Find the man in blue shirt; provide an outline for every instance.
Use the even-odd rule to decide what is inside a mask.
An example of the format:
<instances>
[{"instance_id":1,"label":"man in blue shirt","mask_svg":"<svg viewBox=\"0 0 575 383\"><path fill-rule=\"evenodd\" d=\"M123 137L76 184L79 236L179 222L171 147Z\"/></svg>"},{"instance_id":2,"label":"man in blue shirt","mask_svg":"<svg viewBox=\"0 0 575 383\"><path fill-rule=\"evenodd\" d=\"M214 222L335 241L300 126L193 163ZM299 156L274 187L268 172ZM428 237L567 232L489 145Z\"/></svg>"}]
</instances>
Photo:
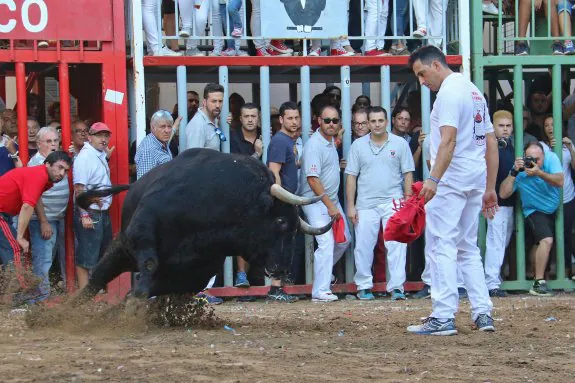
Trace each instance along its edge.
<instances>
[{"instance_id":1,"label":"man in blue shirt","mask_svg":"<svg viewBox=\"0 0 575 383\"><path fill-rule=\"evenodd\" d=\"M509 198L515 190L518 190L524 215L534 237L536 249L535 258L535 281L530 291L531 295L544 296L551 296L552 292L547 287L544 275L553 241L555 214L560 202L560 191L563 185L564 179L561 162L554 153L544 151L542 145L538 142L531 142L525 147L524 158L517 158L513 167L506 178L502 183L499 190L499 196L504 199Z\"/></svg>"}]
</instances>

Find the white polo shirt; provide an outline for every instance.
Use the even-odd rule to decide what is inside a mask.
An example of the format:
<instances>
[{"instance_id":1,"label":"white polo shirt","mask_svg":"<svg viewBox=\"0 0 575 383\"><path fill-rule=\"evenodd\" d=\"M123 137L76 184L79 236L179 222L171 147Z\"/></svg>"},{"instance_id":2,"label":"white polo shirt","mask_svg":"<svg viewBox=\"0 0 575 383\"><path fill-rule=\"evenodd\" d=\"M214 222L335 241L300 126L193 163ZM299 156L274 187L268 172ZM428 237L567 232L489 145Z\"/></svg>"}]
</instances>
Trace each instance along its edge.
<instances>
[{"instance_id":1,"label":"white polo shirt","mask_svg":"<svg viewBox=\"0 0 575 383\"><path fill-rule=\"evenodd\" d=\"M199 109L186 127L185 133L186 135L186 149L195 148L206 148L221 151L221 143L219 135L214 131L217 129L217 125L210 121L202 109Z\"/></svg>"},{"instance_id":2,"label":"white polo shirt","mask_svg":"<svg viewBox=\"0 0 575 383\"><path fill-rule=\"evenodd\" d=\"M338 201L338 193L340 181L340 174L339 159L335 145L333 140L329 141L324 138L318 129L310 138L306 143L303 150L299 190L299 195L307 197L312 197L316 195L308 184L307 177L311 176L318 177L324 188L326 194L334 204Z\"/></svg>"},{"instance_id":3,"label":"white polo shirt","mask_svg":"<svg viewBox=\"0 0 575 383\"><path fill-rule=\"evenodd\" d=\"M100 152L90 145L90 143L86 142L74 162L73 169L73 183L85 185L87 190L97 187L111 187L110 171L104 151ZM112 202L112 196L102 198L103 204L101 208L96 204L91 204L90 209L97 210L108 210Z\"/></svg>"},{"instance_id":4,"label":"white polo shirt","mask_svg":"<svg viewBox=\"0 0 575 383\"><path fill-rule=\"evenodd\" d=\"M352 143L348 155L345 173L350 175L357 176L357 199L356 206L358 210L375 208L379 205L390 202L394 199L403 198L403 192L404 174L415 170L414 162L408 142L402 137L389 133L387 141L380 147L375 146L371 140L371 133L357 139Z\"/></svg>"},{"instance_id":5,"label":"white polo shirt","mask_svg":"<svg viewBox=\"0 0 575 383\"><path fill-rule=\"evenodd\" d=\"M486 146L486 134L494 131L489 115L489 111L484 96L475 85L459 73L453 73L444 80L440 88L430 116L430 157L432 169L434 165L441 140L441 126L451 126L457 128L456 144L452 160L441 181L453 185L461 187L466 190L486 187L486 162L485 158Z\"/></svg>"}]
</instances>

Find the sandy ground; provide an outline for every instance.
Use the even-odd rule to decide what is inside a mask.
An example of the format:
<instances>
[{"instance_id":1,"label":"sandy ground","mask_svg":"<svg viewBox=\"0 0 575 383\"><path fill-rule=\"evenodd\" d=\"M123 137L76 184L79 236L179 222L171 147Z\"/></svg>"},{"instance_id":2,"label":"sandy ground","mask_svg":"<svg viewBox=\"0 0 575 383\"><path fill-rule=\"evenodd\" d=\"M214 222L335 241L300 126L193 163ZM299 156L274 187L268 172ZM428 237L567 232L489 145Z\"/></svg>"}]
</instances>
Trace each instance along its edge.
<instances>
[{"instance_id":1,"label":"sandy ground","mask_svg":"<svg viewBox=\"0 0 575 383\"><path fill-rule=\"evenodd\" d=\"M280 304L227 302L214 310L222 322L212 329L198 327L160 328L137 323L128 326L120 320L101 316L100 321L85 321L80 313L71 313L67 322L57 326L27 327L24 313L0 308L0 382L128 381L149 382L332 382L358 382L367 381L402 382L575 382L575 294L562 294L552 298L516 296L494 300L497 333L490 334L471 330L468 302L463 300L457 320L460 334L452 337L430 337L407 334L404 328L429 313L430 301L391 302L386 298L371 302L342 300L332 304L320 304L302 301L290 305Z\"/></svg>"}]
</instances>

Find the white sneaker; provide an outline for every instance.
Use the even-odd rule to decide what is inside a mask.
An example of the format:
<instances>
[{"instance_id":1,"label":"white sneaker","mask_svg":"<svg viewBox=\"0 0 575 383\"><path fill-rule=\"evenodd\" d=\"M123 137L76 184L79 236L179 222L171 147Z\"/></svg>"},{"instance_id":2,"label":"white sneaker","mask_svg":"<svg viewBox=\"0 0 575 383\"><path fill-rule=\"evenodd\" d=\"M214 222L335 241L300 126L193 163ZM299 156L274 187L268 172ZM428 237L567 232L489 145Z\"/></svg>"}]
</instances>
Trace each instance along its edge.
<instances>
[{"instance_id":1,"label":"white sneaker","mask_svg":"<svg viewBox=\"0 0 575 383\"><path fill-rule=\"evenodd\" d=\"M333 302L338 300L338 297L334 294L330 292L326 293L321 293L318 295L314 297L312 295L312 302L327 302L325 303Z\"/></svg>"},{"instance_id":2,"label":"white sneaker","mask_svg":"<svg viewBox=\"0 0 575 383\"><path fill-rule=\"evenodd\" d=\"M196 48L191 48L193 49L187 49L185 53L186 56L196 56L198 57L205 56L205 54L203 52Z\"/></svg>"},{"instance_id":3,"label":"white sneaker","mask_svg":"<svg viewBox=\"0 0 575 383\"><path fill-rule=\"evenodd\" d=\"M153 53L153 56L182 56L182 53L180 52L176 52L170 49L165 46L163 46Z\"/></svg>"},{"instance_id":4,"label":"white sneaker","mask_svg":"<svg viewBox=\"0 0 575 383\"><path fill-rule=\"evenodd\" d=\"M494 4L490 2L491 3L485 4L487 3L482 3L482 9L483 13L491 14L493 15L497 15L499 14L499 10L498 9Z\"/></svg>"},{"instance_id":5,"label":"white sneaker","mask_svg":"<svg viewBox=\"0 0 575 383\"><path fill-rule=\"evenodd\" d=\"M191 35L191 28L184 27L180 30L179 35L179 37L184 38L189 38Z\"/></svg>"},{"instance_id":6,"label":"white sneaker","mask_svg":"<svg viewBox=\"0 0 575 383\"><path fill-rule=\"evenodd\" d=\"M247 52L243 50L240 49L236 51L236 56L249 56L248 52Z\"/></svg>"}]
</instances>

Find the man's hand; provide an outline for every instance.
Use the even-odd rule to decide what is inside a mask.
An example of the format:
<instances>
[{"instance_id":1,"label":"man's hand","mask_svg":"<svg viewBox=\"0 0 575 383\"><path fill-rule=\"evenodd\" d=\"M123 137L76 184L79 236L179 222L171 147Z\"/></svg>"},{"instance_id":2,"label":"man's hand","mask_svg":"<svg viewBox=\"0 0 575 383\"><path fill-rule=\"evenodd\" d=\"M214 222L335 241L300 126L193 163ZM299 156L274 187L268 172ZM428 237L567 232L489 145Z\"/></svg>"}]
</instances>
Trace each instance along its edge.
<instances>
[{"instance_id":1,"label":"man's hand","mask_svg":"<svg viewBox=\"0 0 575 383\"><path fill-rule=\"evenodd\" d=\"M338 206L336 206L332 204L332 206L328 208L328 215L333 219L337 219L342 216L341 215L337 207Z\"/></svg>"},{"instance_id":2,"label":"man's hand","mask_svg":"<svg viewBox=\"0 0 575 383\"><path fill-rule=\"evenodd\" d=\"M263 153L263 143L261 139L261 136L254 141L254 147L256 154L257 152L261 159L261 157Z\"/></svg>"},{"instance_id":3,"label":"man's hand","mask_svg":"<svg viewBox=\"0 0 575 383\"><path fill-rule=\"evenodd\" d=\"M173 131L178 132L179 128L179 126L182 120L182 116L179 116L174 122L172 127Z\"/></svg>"},{"instance_id":4,"label":"man's hand","mask_svg":"<svg viewBox=\"0 0 575 383\"><path fill-rule=\"evenodd\" d=\"M555 147L556 142L555 138L551 138L549 144L550 142L550 147L553 148Z\"/></svg>"},{"instance_id":5,"label":"man's hand","mask_svg":"<svg viewBox=\"0 0 575 383\"><path fill-rule=\"evenodd\" d=\"M419 195L420 197L424 197L425 203L429 202L435 195L437 190L437 185L433 180L429 179L427 179L424 183Z\"/></svg>"},{"instance_id":6,"label":"man's hand","mask_svg":"<svg viewBox=\"0 0 575 383\"><path fill-rule=\"evenodd\" d=\"M423 145L423 143L426 137L426 134L422 131L420 131L420 135L418 139L418 144L421 148Z\"/></svg>"},{"instance_id":7,"label":"man's hand","mask_svg":"<svg viewBox=\"0 0 575 383\"><path fill-rule=\"evenodd\" d=\"M358 223L358 213L356 208L354 207L356 206L351 207L350 205L347 210L347 216L351 221L354 224L352 225L357 225Z\"/></svg>"},{"instance_id":8,"label":"man's hand","mask_svg":"<svg viewBox=\"0 0 575 383\"><path fill-rule=\"evenodd\" d=\"M10 154L14 154L17 152L16 145L15 141L11 139L8 135L4 134L3 136L5 139L5 146L7 150L8 150Z\"/></svg>"},{"instance_id":9,"label":"man's hand","mask_svg":"<svg viewBox=\"0 0 575 383\"><path fill-rule=\"evenodd\" d=\"M106 154L106 158L109 160L111 157L115 149L115 146L111 147L107 147L104 149Z\"/></svg>"},{"instance_id":10,"label":"man's hand","mask_svg":"<svg viewBox=\"0 0 575 383\"><path fill-rule=\"evenodd\" d=\"M342 158L339 163L339 165L341 170L345 170L345 169L347 165L347 164L346 160Z\"/></svg>"},{"instance_id":11,"label":"man's hand","mask_svg":"<svg viewBox=\"0 0 575 383\"><path fill-rule=\"evenodd\" d=\"M514 169L517 171L519 171L525 167L523 158L521 157L517 157L515 160Z\"/></svg>"},{"instance_id":12,"label":"man's hand","mask_svg":"<svg viewBox=\"0 0 575 383\"><path fill-rule=\"evenodd\" d=\"M540 175L541 170L538 166L538 165L534 163L532 168L525 168L525 171L528 176L536 176Z\"/></svg>"},{"instance_id":13,"label":"man's hand","mask_svg":"<svg viewBox=\"0 0 575 383\"><path fill-rule=\"evenodd\" d=\"M573 144L572 140L568 137L563 137L562 142L568 147L566 148L570 148L574 145Z\"/></svg>"},{"instance_id":14,"label":"man's hand","mask_svg":"<svg viewBox=\"0 0 575 383\"><path fill-rule=\"evenodd\" d=\"M89 216L83 216L85 217L81 217L81 222L84 229L93 229L95 228L91 217Z\"/></svg>"},{"instance_id":15,"label":"man's hand","mask_svg":"<svg viewBox=\"0 0 575 383\"><path fill-rule=\"evenodd\" d=\"M482 203L482 210L481 208L482 213L486 219L493 219L495 215L499 208L497 198L497 194L495 190L489 190L484 193Z\"/></svg>"},{"instance_id":16,"label":"man's hand","mask_svg":"<svg viewBox=\"0 0 575 383\"><path fill-rule=\"evenodd\" d=\"M27 254L29 251L29 242L24 238L18 238L17 241L20 246L22 249L24 254Z\"/></svg>"},{"instance_id":17,"label":"man's hand","mask_svg":"<svg viewBox=\"0 0 575 383\"><path fill-rule=\"evenodd\" d=\"M231 113L229 113L226 119L226 123L229 125L231 125L233 118Z\"/></svg>"},{"instance_id":18,"label":"man's hand","mask_svg":"<svg viewBox=\"0 0 575 383\"><path fill-rule=\"evenodd\" d=\"M45 221L40 223L41 233L41 237L45 240L49 240L51 237L53 233L52 228L49 222L47 221Z\"/></svg>"},{"instance_id":19,"label":"man's hand","mask_svg":"<svg viewBox=\"0 0 575 383\"><path fill-rule=\"evenodd\" d=\"M68 150L70 154L74 154L75 152L75 148L73 144L71 144L68 149Z\"/></svg>"}]
</instances>

